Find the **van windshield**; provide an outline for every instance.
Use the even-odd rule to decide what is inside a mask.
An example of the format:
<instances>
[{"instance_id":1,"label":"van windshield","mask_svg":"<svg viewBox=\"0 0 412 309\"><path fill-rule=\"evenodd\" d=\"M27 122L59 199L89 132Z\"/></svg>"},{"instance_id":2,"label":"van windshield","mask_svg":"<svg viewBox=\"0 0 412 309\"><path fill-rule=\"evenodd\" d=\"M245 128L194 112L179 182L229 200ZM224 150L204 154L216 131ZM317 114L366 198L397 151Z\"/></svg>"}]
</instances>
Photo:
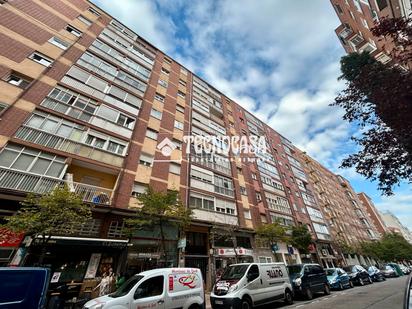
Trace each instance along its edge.
<instances>
[{"instance_id":1,"label":"van windshield","mask_svg":"<svg viewBox=\"0 0 412 309\"><path fill-rule=\"evenodd\" d=\"M144 277L140 275L136 275L130 278L121 286L113 293L108 295L109 296L114 298L121 297L127 295L130 291L130 290Z\"/></svg>"},{"instance_id":2,"label":"van windshield","mask_svg":"<svg viewBox=\"0 0 412 309\"><path fill-rule=\"evenodd\" d=\"M250 265L233 265L235 266L230 266L226 268L220 279L223 280L237 280L241 279L244 275L249 266Z\"/></svg>"}]
</instances>

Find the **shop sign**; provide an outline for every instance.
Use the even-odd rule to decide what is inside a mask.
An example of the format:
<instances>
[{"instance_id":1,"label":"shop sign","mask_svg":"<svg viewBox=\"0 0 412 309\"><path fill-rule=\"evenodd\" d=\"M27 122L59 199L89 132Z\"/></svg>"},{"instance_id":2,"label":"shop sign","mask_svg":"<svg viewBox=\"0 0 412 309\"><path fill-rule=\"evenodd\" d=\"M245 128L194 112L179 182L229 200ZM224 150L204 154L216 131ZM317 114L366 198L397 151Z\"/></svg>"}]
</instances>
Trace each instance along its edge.
<instances>
[{"instance_id":1,"label":"shop sign","mask_svg":"<svg viewBox=\"0 0 412 309\"><path fill-rule=\"evenodd\" d=\"M0 241L0 247L18 247L23 239L24 235L24 233L15 233L5 228L0 228L0 236L1 234Z\"/></svg>"},{"instance_id":2,"label":"shop sign","mask_svg":"<svg viewBox=\"0 0 412 309\"><path fill-rule=\"evenodd\" d=\"M134 252L130 252L132 253L128 253L128 259L132 259L145 258L159 259L160 258L160 254L159 253L141 252L138 253Z\"/></svg>"},{"instance_id":3,"label":"shop sign","mask_svg":"<svg viewBox=\"0 0 412 309\"><path fill-rule=\"evenodd\" d=\"M241 248L236 248L236 255L233 248L217 248L216 251L218 256L233 256L237 255L246 256L253 256L253 250Z\"/></svg>"},{"instance_id":4,"label":"shop sign","mask_svg":"<svg viewBox=\"0 0 412 309\"><path fill-rule=\"evenodd\" d=\"M86 271L85 278L86 279L90 279L95 278L97 272L101 257L101 253L93 253L90 258L88 266Z\"/></svg>"}]
</instances>

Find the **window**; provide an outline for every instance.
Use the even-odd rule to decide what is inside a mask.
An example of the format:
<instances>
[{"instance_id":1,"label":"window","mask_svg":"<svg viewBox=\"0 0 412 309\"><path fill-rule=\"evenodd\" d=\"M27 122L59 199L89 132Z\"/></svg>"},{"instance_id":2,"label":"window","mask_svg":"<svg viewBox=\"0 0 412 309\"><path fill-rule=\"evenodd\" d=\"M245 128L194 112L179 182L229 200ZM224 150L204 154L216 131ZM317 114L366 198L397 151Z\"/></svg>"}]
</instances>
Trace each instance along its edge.
<instances>
[{"instance_id":1,"label":"window","mask_svg":"<svg viewBox=\"0 0 412 309\"><path fill-rule=\"evenodd\" d=\"M146 132L146 137L151 138L149 139L157 140L158 136L158 132L152 129L148 128Z\"/></svg>"},{"instance_id":2,"label":"window","mask_svg":"<svg viewBox=\"0 0 412 309\"><path fill-rule=\"evenodd\" d=\"M34 61L47 67L50 66L53 62L53 60L38 52L35 52L29 56L30 59Z\"/></svg>"},{"instance_id":3,"label":"window","mask_svg":"<svg viewBox=\"0 0 412 309\"><path fill-rule=\"evenodd\" d=\"M113 141L109 141L107 148L107 152L108 151L122 155L123 155L126 147L123 145Z\"/></svg>"},{"instance_id":4,"label":"window","mask_svg":"<svg viewBox=\"0 0 412 309\"><path fill-rule=\"evenodd\" d=\"M198 208L213 211L215 210L214 203L214 199L213 197L201 195L202 194L191 193L190 195L189 202L189 206L193 208Z\"/></svg>"},{"instance_id":5,"label":"window","mask_svg":"<svg viewBox=\"0 0 412 309\"><path fill-rule=\"evenodd\" d=\"M176 149L181 150L182 150L183 143L181 141L174 139L173 140L174 145L175 143Z\"/></svg>"},{"instance_id":6,"label":"window","mask_svg":"<svg viewBox=\"0 0 412 309\"><path fill-rule=\"evenodd\" d=\"M185 68L181 67L180 70L183 75L187 75L188 72Z\"/></svg>"},{"instance_id":7,"label":"window","mask_svg":"<svg viewBox=\"0 0 412 309\"><path fill-rule=\"evenodd\" d=\"M231 215L236 215L236 204L233 202L226 201L224 200L216 199L216 207L215 211L226 214Z\"/></svg>"},{"instance_id":8,"label":"window","mask_svg":"<svg viewBox=\"0 0 412 309\"><path fill-rule=\"evenodd\" d=\"M155 98L158 102L159 101L163 103L165 99L166 98L162 95L157 93L155 94Z\"/></svg>"},{"instance_id":9,"label":"window","mask_svg":"<svg viewBox=\"0 0 412 309\"><path fill-rule=\"evenodd\" d=\"M218 193L229 196L234 196L233 185L233 183L231 179L221 176L217 175L214 175L214 184L215 192Z\"/></svg>"},{"instance_id":10,"label":"window","mask_svg":"<svg viewBox=\"0 0 412 309\"><path fill-rule=\"evenodd\" d=\"M169 172L177 175L180 175L181 169L181 165L176 163L170 163L169 168Z\"/></svg>"},{"instance_id":11,"label":"window","mask_svg":"<svg viewBox=\"0 0 412 309\"><path fill-rule=\"evenodd\" d=\"M170 59L165 57L164 60L165 63L170 64L172 63L172 59L171 61Z\"/></svg>"},{"instance_id":12,"label":"window","mask_svg":"<svg viewBox=\"0 0 412 309\"><path fill-rule=\"evenodd\" d=\"M270 257L260 257L262 256L258 257L259 261L259 263L272 263L272 258Z\"/></svg>"},{"instance_id":13,"label":"window","mask_svg":"<svg viewBox=\"0 0 412 309\"><path fill-rule=\"evenodd\" d=\"M159 79L158 84L166 88L167 88L168 84L166 81Z\"/></svg>"},{"instance_id":14,"label":"window","mask_svg":"<svg viewBox=\"0 0 412 309\"><path fill-rule=\"evenodd\" d=\"M380 11L384 9L388 6L387 0L376 0L376 2Z\"/></svg>"},{"instance_id":15,"label":"window","mask_svg":"<svg viewBox=\"0 0 412 309\"><path fill-rule=\"evenodd\" d=\"M67 31L72 34L76 36L76 37L80 37L82 34L82 32L76 28L70 25L67 25L66 27L66 31Z\"/></svg>"},{"instance_id":16,"label":"window","mask_svg":"<svg viewBox=\"0 0 412 309\"><path fill-rule=\"evenodd\" d=\"M255 173L251 173L251 175L252 179L257 180L257 177Z\"/></svg>"},{"instance_id":17,"label":"window","mask_svg":"<svg viewBox=\"0 0 412 309\"><path fill-rule=\"evenodd\" d=\"M100 17L101 14L95 9L91 7L89 7L88 10L90 12L96 16Z\"/></svg>"},{"instance_id":18,"label":"window","mask_svg":"<svg viewBox=\"0 0 412 309\"><path fill-rule=\"evenodd\" d=\"M78 16L78 20L79 20L87 26L90 26L92 23L90 20L81 15Z\"/></svg>"},{"instance_id":19,"label":"window","mask_svg":"<svg viewBox=\"0 0 412 309\"><path fill-rule=\"evenodd\" d=\"M23 77L17 73L13 71L12 72L6 79L6 83L7 81L8 83L23 89L26 89L30 83L31 82L31 78L30 80L27 78Z\"/></svg>"},{"instance_id":20,"label":"window","mask_svg":"<svg viewBox=\"0 0 412 309\"><path fill-rule=\"evenodd\" d=\"M153 108L152 107L150 115L155 118L161 120L162 118L162 112L159 111Z\"/></svg>"},{"instance_id":21,"label":"window","mask_svg":"<svg viewBox=\"0 0 412 309\"><path fill-rule=\"evenodd\" d=\"M138 288L136 290L134 295L134 299L139 299L144 298L151 297L164 294L163 293L164 285L164 276L157 276L148 279L140 284Z\"/></svg>"},{"instance_id":22,"label":"window","mask_svg":"<svg viewBox=\"0 0 412 309\"><path fill-rule=\"evenodd\" d=\"M343 14L343 10L341 8L339 4L335 4L336 11L340 14Z\"/></svg>"},{"instance_id":23,"label":"window","mask_svg":"<svg viewBox=\"0 0 412 309\"><path fill-rule=\"evenodd\" d=\"M361 18L362 23L365 28L369 29L369 27L367 21L365 19Z\"/></svg>"},{"instance_id":24,"label":"window","mask_svg":"<svg viewBox=\"0 0 412 309\"><path fill-rule=\"evenodd\" d=\"M252 265L249 270L247 274L247 277L249 282L254 280L258 278L259 276L259 269L257 265Z\"/></svg>"},{"instance_id":25,"label":"window","mask_svg":"<svg viewBox=\"0 0 412 309\"><path fill-rule=\"evenodd\" d=\"M91 134L88 134L86 138L85 143L96 148L103 148L106 142L106 140L99 137L95 136Z\"/></svg>"},{"instance_id":26,"label":"window","mask_svg":"<svg viewBox=\"0 0 412 309\"><path fill-rule=\"evenodd\" d=\"M181 130L185 129L184 128L184 124L182 122L175 120L174 125L175 128Z\"/></svg>"},{"instance_id":27,"label":"window","mask_svg":"<svg viewBox=\"0 0 412 309\"><path fill-rule=\"evenodd\" d=\"M48 42L64 50L66 50L70 45L70 44L63 40L58 37L54 36L48 40Z\"/></svg>"},{"instance_id":28,"label":"window","mask_svg":"<svg viewBox=\"0 0 412 309\"><path fill-rule=\"evenodd\" d=\"M177 94L179 97L184 98L186 97L186 94L181 91L178 91Z\"/></svg>"},{"instance_id":29,"label":"window","mask_svg":"<svg viewBox=\"0 0 412 309\"><path fill-rule=\"evenodd\" d=\"M139 164L140 164L150 167L152 166L154 157L153 156L148 154L142 153L139 160Z\"/></svg>"},{"instance_id":30,"label":"window","mask_svg":"<svg viewBox=\"0 0 412 309\"><path fill-rule=\"evenodd\" d=\"M260 201L261 203L262 199L261 193L257 192L256 193L256 198L259 203Z\"/></svg>"},{"instance_id":31,"label":"window","mask_svg":"<svg viewBox=\"0 0 412 309\"><path fill-rule=\"evenodd\" d=\"M10 105L0 102L0 114L6 109L8 109L6 108Z\"/></svg>"},{"instance_id":32,"label":"window","mask_svg":"<svg viewBox=\"0 0 412 309\"><path fill-rule=\"evenodd\" d=\"M362 8L359 0L353 0L354 4L358 11L362 13Z\"/></svg>"},{"instance_id":33,"label":"window","mask_svg":"<svg viewBox=\"0 0 412 309\"><path fill-rule=\"evenodd\" d=\"M250 210L246 210L245 209L244 214L245 219L251 220L252 218L251 219L251 214Z\"/></svg>"},{"instance_id":34,"label":"window","mask_svg":"<svg viewBox=\"0 0 412 309\"><path fill-rule=\"evenodd\" d=\"M167 75L169 75L170 71L162 67L161 70L161 72Z\"/></svg>"},{"instance_id":35,"label":"window","mask_svg":"<svg viewBox=\"0 0 412 309\"><path fill-rule=\"evenodd\" d=\"M65 169L65 162L66 158L48 153L14 144L7 144L0 153L0 166L10 169L18 170L35 174L48 176L57 178L61 178L63 176Z\"/></svg>"},{"instance_id":36,"label":"window","mask_svg":"<svg viewBox=\"0 0 412 309\"><path fill-rule=\"evenodd\" d=\"M146 192L147 186L147 185L141 183L135 182L134 182L132 190L132 196L137 197Z\"/></svg>"},{"instance_id":37,"label":"window","mask_svg":"<svg viewBox=\"0 0 412 309\"><path fill-rule=\"evenodd\" d=\"M184 80L180 79L179 80L179 84L185 87L186 87L186 82Z\"/></svg>"},{"instance_id":38,"label":"window","mask_svg":"<svg viewBox=\"0 0 412 309\"><path fill-rule=\"evenodd\" d=\"M185 112L185 108L182 106L178 104L176 106L176 111L177 111L184 114Z\"/></svg>"},{"instance_id":39,"label":"window","mask_svg":"<svg viewBox=\"0 0 412 309\"><path fill-rule=\"evenodd\" d=\"M240 187L240 193L243 195L247 195L247 191L245 187L241 186Z\"/></svg>"}]
</instances>

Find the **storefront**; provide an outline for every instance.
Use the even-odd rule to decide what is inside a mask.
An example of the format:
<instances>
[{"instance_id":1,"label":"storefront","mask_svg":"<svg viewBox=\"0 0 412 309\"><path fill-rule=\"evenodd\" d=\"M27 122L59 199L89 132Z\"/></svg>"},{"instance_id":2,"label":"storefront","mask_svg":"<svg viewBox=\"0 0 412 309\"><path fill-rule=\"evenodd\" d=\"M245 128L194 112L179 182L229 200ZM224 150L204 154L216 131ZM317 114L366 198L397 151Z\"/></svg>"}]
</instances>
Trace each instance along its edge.
<instances>
[{"instance_id":1,"label":"storefront","mask_svg":"<svg viewBox=\"0 0 412 309\"><path fill-rule=\"evenodd\" d=\"M171 224L166 224L162 227L163 233L163 238L161 235L161 231L159 226L154 226L152 230L139 230L135 233L128 246L126 269L129 274L133 274L159 267L177 267L178 263L178 252L177 247L178 235L178 231L177 227Z\"/></svg>"},{"instance_id":2,"label":"storefront","mask_svg":"<svg viewBox=\"0 0 412 309\"><path fill-rule=\"evenodd\" d=\"M332 247L329 243L318 243L316 247L317 247L317 252L320 258L321 264L324 268L333 268L338 267L338 261L336 257L335 256L335 252Z\"/></svg>"},{"instance_id":3,"label":"storefront","mask_svg":"<svg viewBox=\"0 0 412 309\"><path fill-rule=\"evenodd\" d=\"M298 250L289 245L282 243L278 243L269 248L260 248L256 249L255 256L255 261L261 263L282 262L288 265L294 264L298 264L302 262Z\"/></svg>"}]
</instances>

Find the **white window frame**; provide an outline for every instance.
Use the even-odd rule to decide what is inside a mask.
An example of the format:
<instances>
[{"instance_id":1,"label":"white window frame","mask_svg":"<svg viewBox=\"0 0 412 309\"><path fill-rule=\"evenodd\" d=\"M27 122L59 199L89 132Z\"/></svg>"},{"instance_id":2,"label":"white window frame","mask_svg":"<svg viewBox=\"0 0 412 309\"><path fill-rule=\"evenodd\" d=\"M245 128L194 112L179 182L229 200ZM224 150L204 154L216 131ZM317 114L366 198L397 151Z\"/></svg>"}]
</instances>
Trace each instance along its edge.
<instances>
[{"instance_id":1,"label":"white window frame","mask_svg":"<svg viewBox=\"0 0 412 309\"><path fill-rule=\"evenodd\" d=\"M181 122L177 120L175 120L174 123L174 128L178 129L183 131L184 129L184 124Z\"/></svg>"},{"instance_id":2,"label":"white window frame","mask_svg":"<svg viewBox=\"0 0 412 309\"><path fill-rule=\"evenodd\" d=\"M50 43L63 50L65 50L69 48L70 44L56 36L52 36L48 41Z\"/></svg>"},{"instance_id":3,"label":"white window frame","mask_svg":"<svg viewBox=\"0 0 412 309\"><path fill-rule=\"evenodd\" d=\"M65 27L66 31L73 35L77 37L79 37L83 34L82 33L80 30L73 26L69 24Z\"/></svg>"},{"instance_id":4,"label":"white window frame","mask_svg":"<svg viewBox=\"0 0 412 309\"><path fill-rule=\"evenodd\" d=\"M52 65L53 61L54 60L37 51L34 51L29 57L29 59L33 60L33 61L42 65L46 67L48 67Z\"/></svg>"},{"instance_id":5,"label":"white window frame","mask_svg":"<svg viewBox=\"0 0 412 309\"><path fill-rule=\"evenodd\" d=\"M149 154L145 153L142 152L139 158L139 164L147 167L151 167L153 166L154 156Z\"/></svg>"}]
</instances>

